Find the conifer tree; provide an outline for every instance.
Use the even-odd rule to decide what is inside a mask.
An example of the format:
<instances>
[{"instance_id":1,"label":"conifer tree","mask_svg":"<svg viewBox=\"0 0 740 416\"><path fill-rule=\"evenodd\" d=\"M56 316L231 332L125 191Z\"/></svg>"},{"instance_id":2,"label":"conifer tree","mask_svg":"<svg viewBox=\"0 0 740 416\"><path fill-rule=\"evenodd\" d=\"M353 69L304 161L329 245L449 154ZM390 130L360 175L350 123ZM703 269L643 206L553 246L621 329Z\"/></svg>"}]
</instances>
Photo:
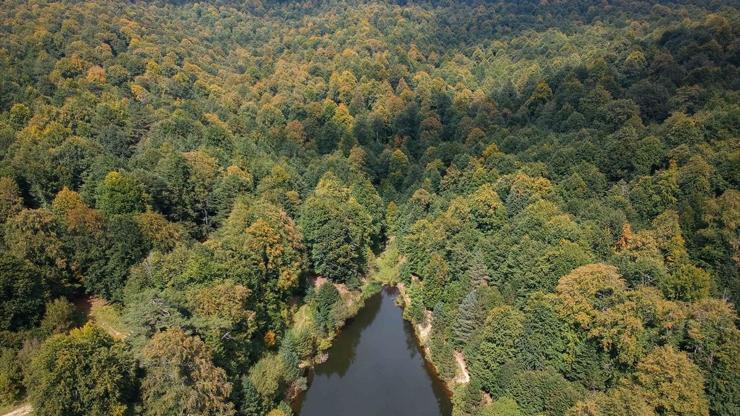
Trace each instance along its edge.
<instances>
[{"instance_id":1,"label":"conifer tree","mask_svg":"<svg viewBox=\"0 0 740 416\"><path fill-rule=\"evenodd\" d=\"M468 342L472 334L480 323L477 321L477 312L478 308L477 301L477 293L474 289L466 295L459 306L457 318L452 327L453 338L457 347L462 347Z\"/></svg>"}]
</instances>

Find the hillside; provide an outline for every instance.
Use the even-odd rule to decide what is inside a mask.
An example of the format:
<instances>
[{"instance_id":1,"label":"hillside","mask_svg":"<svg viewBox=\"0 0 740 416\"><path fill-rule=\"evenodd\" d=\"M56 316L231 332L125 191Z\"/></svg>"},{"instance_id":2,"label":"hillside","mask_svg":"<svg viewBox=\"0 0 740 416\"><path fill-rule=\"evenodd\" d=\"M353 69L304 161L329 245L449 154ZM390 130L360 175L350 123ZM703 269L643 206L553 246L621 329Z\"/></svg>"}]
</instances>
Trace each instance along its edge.
<instances>
[{"instance_id":1,"label":"hillside","mask_svg":"<svg viewBox=\"0 0 740 416\"><path fill-rule=\"evenodd\" d=\"M453 415L737 415L740 411L740 335L738 328L740 241L740 12L736 1L543 0L389 1L85 1L6 0L0 16L0 406L30 402L36 415L290 415L292 395L307 388L306 368L327 349L360 298L376 288L368 277L405 287L405 319L431 329L426 344L432 364L453 387Z\"/></svg>"}]
</instances>

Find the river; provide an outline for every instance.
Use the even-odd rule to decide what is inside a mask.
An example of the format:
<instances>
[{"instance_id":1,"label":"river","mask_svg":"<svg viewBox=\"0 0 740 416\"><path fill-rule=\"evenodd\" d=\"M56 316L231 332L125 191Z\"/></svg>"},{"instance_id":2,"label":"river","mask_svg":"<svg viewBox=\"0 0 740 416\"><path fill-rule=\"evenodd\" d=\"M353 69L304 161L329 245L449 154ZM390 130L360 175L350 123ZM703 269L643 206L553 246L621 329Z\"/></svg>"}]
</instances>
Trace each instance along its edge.
<instances>
[{"instance_id":1,"label":"river","mask_svg":"<svg viewBox=\"0 0 740 416\"><path fill-rule=\"evenodd\" d=\"M343 329L330 348L328 361L315 367L309 377L311 385L297 404L300 416L319 416L348 415L359 416L400 415L447 416L451 414L451 403L445 386L425 360L416 341L411 325L402 318L402 311L395 303L397 289L385 288L381 292L368 299L364 307Z\"/></svg>"}]
</instances>

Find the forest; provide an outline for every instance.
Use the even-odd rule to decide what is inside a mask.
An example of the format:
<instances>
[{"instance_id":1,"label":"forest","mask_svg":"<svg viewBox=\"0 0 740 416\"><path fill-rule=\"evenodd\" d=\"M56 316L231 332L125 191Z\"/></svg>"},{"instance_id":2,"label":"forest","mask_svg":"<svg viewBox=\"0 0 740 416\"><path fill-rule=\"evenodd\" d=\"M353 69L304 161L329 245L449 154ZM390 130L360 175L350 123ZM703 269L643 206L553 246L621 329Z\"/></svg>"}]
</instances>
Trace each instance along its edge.
<instances>
[{"instance_id":1,"label":"forest","mask_svg":"<svg viewBox=\"0 0 740 416\"><path fill-rule=\"evenodd\" d=\"M135 1L4 0L0 9L0 414L29 403L35 415L202 415L291 416L293 398L308 387L307 372L366 298L384 283L400 287L404 295L404 318L416 326L431 328L425 343L430 361L451 389L454 416L737 416L740 412L740 334L736 309L740 302L740 6L735 0L464 0L301 0ZM471 374L468 383L456 383L459 358Z\"/></svg>"}]
</instances>

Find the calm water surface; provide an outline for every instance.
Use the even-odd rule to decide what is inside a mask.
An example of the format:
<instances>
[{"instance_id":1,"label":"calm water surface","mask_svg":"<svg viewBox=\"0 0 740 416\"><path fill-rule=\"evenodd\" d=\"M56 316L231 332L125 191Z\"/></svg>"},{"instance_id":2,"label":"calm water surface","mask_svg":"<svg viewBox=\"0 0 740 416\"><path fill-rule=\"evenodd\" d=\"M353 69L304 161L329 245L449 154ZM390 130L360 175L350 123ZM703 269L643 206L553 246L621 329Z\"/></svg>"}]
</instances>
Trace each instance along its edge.
<instances>
[{"instance_id":1,"label":"calm water surface","mask_svg":"<svg viewBox=\"0 0 740 416\"><path fill-rule=\"evenodd\" d=\"M451 404L443 383L425 361L416 342L411 325L402 319L402 310L394 303L397 293L395 289L386 288L380 293L367 300L365 306L359 313L342 331L329 351L329 359L314 369L309 388L298 405L300 416L345 416L436 415L447 416L451 414Z\"/></svg>"}]
</instances>

